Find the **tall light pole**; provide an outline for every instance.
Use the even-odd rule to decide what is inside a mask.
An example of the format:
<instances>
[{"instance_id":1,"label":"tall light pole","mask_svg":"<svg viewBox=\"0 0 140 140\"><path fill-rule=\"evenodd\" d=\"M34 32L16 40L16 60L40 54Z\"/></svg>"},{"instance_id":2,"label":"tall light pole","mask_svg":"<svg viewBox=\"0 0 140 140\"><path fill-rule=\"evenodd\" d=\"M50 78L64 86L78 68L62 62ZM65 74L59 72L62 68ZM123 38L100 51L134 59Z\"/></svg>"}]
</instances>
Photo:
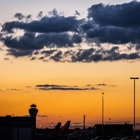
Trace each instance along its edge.
<instances>
[{"instance_id":1,"label":"tall light pole","mask_svg":"<svg viewBox=\"0 0 140 140\"><path fill-rule=\"evenodd\" d=\"M102 137L104 134L104 93L102 93Z\"/></svg>"},{"instance_id":2,"label":"tall light pole","mask_svg":"<svg viewBox=\"0 0 140 140\"><path fill-rule=\"evenodd\" d=\"M135 137L135 80L140 78L138 77L131 77L129 78L134 80L134 124L133 125L134 135Z\"/></svg>"}]
</instances>

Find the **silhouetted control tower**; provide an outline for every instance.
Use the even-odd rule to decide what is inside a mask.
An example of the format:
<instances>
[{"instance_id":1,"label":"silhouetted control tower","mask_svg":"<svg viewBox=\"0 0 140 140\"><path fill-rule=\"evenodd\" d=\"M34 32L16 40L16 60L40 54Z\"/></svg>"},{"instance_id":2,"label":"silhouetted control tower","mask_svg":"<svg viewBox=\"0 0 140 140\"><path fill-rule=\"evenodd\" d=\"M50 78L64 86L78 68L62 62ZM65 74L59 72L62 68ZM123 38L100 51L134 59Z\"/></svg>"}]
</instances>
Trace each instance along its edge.
<instances>
[{"instance_id":1,"label":"silhouetted control tower","mask_svg":"<svg viewBox=\"0 0 140 140\"><path fill-rule=\"evenodd\" d=\"M35 104L31 104L29 111L31 117L36 117L37 113L38 113L38 109L37 109Z\"/></svg>"},{"instance_id":2,"label":"silhouetted control tower","mask_svg":"<svg viewBox=\"0 0 140 140\"><path fill-rule=\"evenodd\" d=\"M37 109L35 104L31 104L29 111L30 116L35 118L35 128L36 126L36 118L38 111L38 109Z\"/></svg>"}]
</instances>

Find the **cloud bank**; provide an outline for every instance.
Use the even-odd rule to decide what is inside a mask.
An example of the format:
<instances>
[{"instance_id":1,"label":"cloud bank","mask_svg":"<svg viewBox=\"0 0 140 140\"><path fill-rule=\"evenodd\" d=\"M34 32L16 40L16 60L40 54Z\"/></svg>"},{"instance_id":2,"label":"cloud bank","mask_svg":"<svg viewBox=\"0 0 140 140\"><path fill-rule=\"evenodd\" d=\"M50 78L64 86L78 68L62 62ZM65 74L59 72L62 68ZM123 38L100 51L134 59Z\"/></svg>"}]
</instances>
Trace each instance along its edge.
<instances>
[{"instance_id":1,"label":"cloud bank","mask_svg":"<svg viewBox=\"0 0 140 140\"><path fill-rule=\"evenodd\" d=\"M32 19L32 15L24 15L18 12L14 15L15 20L6 22L1 25L0 41L5 45L3 46L7 48L7 54L15 57L16 58L23 57L27 57L32 61L37 59L41 60L45 62L51 61L60 62L92 62L107 61L130 60L136 60L140 58L140 26L139 28L140 21L140 1L130 1L132 2L122 4L112 5L105 5L101 3L93 5L87 9L88 13L86 18L80 18L80 12L76 11L77 14L70 16L66 16L58 13L56 9L55 9L46 15L44 15L42 11L38 13L37 19Z\"/></svg>"}]
</instances>

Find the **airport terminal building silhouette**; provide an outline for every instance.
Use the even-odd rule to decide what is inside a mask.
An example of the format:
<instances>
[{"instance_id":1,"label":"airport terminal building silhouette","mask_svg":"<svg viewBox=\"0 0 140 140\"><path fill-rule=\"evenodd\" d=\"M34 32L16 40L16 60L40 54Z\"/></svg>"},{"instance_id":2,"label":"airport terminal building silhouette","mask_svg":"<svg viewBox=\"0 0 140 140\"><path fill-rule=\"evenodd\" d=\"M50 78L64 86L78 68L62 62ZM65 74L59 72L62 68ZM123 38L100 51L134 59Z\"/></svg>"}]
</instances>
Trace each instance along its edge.
<instances>
[{"instance_id":1,"label":"airport terminal building silhouette","mask_svg":"<svg viewBox=\"0 0 140 140\"><path fill-rule=\"evenodd\" d=\"M0 140L34 140L36 125L36 116L38 112L38 109L37 109L35 104L32 104L29 109L30 117L17 117L15 116L13 117L9 115L6 115L6 117L0 117Z\"/></svg>"}]
</instances>

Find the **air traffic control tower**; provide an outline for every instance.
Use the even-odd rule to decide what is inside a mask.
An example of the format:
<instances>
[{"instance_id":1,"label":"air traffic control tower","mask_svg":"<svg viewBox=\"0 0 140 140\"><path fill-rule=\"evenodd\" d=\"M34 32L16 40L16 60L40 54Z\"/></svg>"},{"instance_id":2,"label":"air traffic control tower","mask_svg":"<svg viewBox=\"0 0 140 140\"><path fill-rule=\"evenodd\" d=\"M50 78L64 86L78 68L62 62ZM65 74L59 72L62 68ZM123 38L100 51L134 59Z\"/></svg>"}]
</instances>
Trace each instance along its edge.
<instances>
[{"instance_id":1,"label":"air traffic control tower","mask_svg":"<svg viewBox=\"0 0 140 140\"><path fill-rule=\"evenodd\" d=\"M38 109L37 109L35 104L31 104L30 107L29 112L30 116L35 118L35 129L36 127L36 118L38 111Z\"/></svg>"}]
</instances>

